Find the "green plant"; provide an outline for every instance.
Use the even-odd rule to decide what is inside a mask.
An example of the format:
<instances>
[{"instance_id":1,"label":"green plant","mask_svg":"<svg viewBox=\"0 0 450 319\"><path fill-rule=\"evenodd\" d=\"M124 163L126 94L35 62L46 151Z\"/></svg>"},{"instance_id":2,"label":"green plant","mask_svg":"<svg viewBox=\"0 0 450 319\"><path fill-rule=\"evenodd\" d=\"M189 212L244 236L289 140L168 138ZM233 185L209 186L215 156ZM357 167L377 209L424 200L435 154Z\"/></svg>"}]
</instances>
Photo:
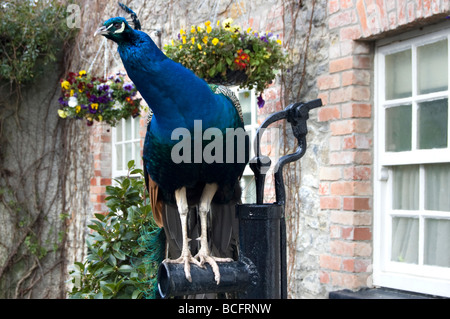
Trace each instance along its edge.
<instances>
[{"instance_id":1,"label":"green plant","mask_svg":"<svg viewBox=\"0 0 450 319\"><path fill-rule=\"evenodd\" d=\"M121 180L116 180L119 186L107 186L107 205L111 211L106 215L95 213L95 218L88 227L93 231L87 240L88 252L86 260L82 262L75 262L70 273L74 287L69 293L70 298L102 299L119 298L131 299L148 297L155 298L157 293L154 291L155 277L159 259L154 257L154 251L149 251L149 245L155 250L155 239L164 233L158 227L153 220L149 203L144 197L145 189L143 179L130 178L130 174L142 174L142 170L134 168L134 160L128 163L129 173L127 177ZM155 252L160 253L164 250Z\"/></svg>"},{"instance_id":2,"label":"green plant","mask_svg":"<svg viewBox=\"0 0 450 319\"><path fill-rule=\"evenodd\" d=\"M283 68L287 61L286 55L283 51L280 39L270 32L261 33L248 29L244 32L239 25L234 25L232 19L226 19L221 25L219 21L216 28L212 28L210 20L199 26L192 26L190 31L181 29L177 39L172 40L170 45L164 47L167 56L192 70L200 77L211 83L219 83L230 84L230 78L234 77L238 78L235 84L251 89L255 87L257 92L262 93L267 86L274 80L277 72ZM258 106L262 107L264 101L260 97Z\"/></svg>"},{"instance_id":3,"label":"green plant","mask_svg":"<svg viewBox=\"0 0 450 319\"><path fill-rule=\"evenodd\" d=\"M37 66L45 66L47 63L56 61L57 54L63 50L64 42L74 36L77 29L75 28L69 29L64 18L67 14L65 5L59 1L55 0L30 1L14 0L7 0L1 2L0 19L0 80L9 81L16 84L23 84L36 78L41 68L37 68Z\"/></svg>"}]
</instances>

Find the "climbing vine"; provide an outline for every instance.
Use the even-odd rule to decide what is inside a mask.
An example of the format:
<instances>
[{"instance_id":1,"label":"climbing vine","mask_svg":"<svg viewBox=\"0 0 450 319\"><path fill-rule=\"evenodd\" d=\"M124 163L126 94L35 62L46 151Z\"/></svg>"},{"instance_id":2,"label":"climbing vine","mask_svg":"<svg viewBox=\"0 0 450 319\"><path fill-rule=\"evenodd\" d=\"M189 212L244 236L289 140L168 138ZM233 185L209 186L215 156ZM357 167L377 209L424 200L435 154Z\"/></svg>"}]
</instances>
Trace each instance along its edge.
<instances>
[{"instance_id":1,"label":"climbing vine","mask_svg":"<svg viewBox=\"0 0 450 319\"><path fill-rule=\"evenodd\" d=\"M69 59L68 52L77 30L66 27L66 4L55 0L33 1L12 1L2 1L0 15L0 222L0 298L47 298L64 297L64 291L67 237L67 230L73 218L69 210L75 203L84 199L66 195L77 187L89 187L87 160L77 161L79 154L88 154L84 144L88 133L75 124L65 125L55 116L60 87L59 80L65 73L64 67Z\"/></svg>"}]
</instances>

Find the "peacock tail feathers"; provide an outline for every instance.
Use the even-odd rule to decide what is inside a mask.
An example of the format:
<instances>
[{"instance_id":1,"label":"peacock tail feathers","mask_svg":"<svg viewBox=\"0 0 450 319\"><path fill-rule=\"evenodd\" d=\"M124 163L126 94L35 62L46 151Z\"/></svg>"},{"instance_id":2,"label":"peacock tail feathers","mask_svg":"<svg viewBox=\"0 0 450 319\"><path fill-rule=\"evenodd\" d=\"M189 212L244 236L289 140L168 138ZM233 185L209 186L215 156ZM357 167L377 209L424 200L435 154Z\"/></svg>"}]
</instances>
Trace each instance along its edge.
<instances>
[{"instance_id":1,"label":"peacock tail feathers","mask_svg":"<svg viewBox=\"0 0 450 319\"><path fill-rule=\"evenodd\" d=\"M146 284L147 289L142 291L143 295L146 299L156 299L160 298L157 281L157 270L159 266L165 258L166 250L166 236L163 228L156 228L150 231L143 231L140 236L139 243L145 253L144 257L138 261L145 265L145 271L147 275L141 281Z\"/></svg>"}]
</instances>

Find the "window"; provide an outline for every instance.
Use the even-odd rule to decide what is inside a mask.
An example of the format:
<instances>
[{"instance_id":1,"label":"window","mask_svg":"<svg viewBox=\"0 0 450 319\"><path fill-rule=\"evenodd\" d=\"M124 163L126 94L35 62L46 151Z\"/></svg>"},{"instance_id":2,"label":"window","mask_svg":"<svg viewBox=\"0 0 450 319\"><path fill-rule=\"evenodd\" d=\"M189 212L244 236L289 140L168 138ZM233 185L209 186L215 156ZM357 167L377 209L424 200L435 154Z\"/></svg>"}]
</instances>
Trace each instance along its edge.
<instances>
[{"instance_id":1,"label":"window","mask_svg":"<svg viewBox=\"0 0 450 319\"><path fill-rule=\"evenodd\" d=\"M140 126L140 117L133 118L131 117L127 119L123 119L113 128L112 135L112 177L116 178L127 175L128 169L128 161L135 160L136 167L141 166Z\"/></svg>"},{"instance_id":2,"label":"window","mask_svg":"<svg viewBox=\"0 0 450 319\"><path fill-rule=\"evenodd\" d=\"M235 93L239 100L242 110L243 117L244 121L245 129L249 134L251 143L253 143L258 128L257 117L257 109L256 96L254 90L239 89L238 87L232 87L231 90ZM242 195L242 201L247 204L256 203L256 189L253 171L250 169L249 165L247 165L241 179ZM254 150L252 146L250 155L250 159L254 157Z\"/></svg>"},{"instance_id":3,"label":"window","mask_svg":"<svg viewBox=\"0 0 450 319\"><path fill-rule=\"evenodd\" d=\"M376 51L375 82L375 160L376 166L374 204L375 212L374 228L374 283L377 285L437 295L450 296L450 159L449 136L450 129L449 106L449 59L450 29L449 29L386 44L378 44Z\"/></svg>"}]
</instances>

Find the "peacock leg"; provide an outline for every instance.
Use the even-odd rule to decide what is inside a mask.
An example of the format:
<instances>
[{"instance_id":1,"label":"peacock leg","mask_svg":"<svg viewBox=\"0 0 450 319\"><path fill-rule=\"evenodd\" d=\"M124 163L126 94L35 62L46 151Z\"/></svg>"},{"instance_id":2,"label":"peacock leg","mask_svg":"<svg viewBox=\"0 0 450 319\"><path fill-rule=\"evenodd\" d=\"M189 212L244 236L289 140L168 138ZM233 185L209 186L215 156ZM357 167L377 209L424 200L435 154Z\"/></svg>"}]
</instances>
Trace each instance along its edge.
<instances>
[{"instance_id":1,"label":"peacock leg","mask_svg":"<svg viewBox=\"0 0 450 319\"><path fill-rule=\"evenodd\" d=\"M194 258L198 258L202 267L206 261L206 263L210 264L214 274L216 283L219 284L220 282L220 274L217 262L230 262L234 260L230 258L223 258L211 256L207 238L207 215L210 210L212 200L218 188L218 185L214 183L215 184L206 184L201 196L200 201L199 209L201 226L200 247L199 251Z\"/></svg>"},{"instance_id":2,"label":"peacock leg","mask_svg":"<svg viewBox=\"0 0 450 319\"><path fill-rule=\"evenodd\" d=\"M190 270L190 263L194 263L200 267L202 267L202 265L197 259L193 258L189 248L189 244L188 244L190 240L187 235L187 217L189 208L186 193L186 189L187 188L183 187L175 191L175 196L181 223L182 229L182 247L181 256L175 260L167 259L163 262L170 263L177 263L184 264L185 276L188 281L192 282Z\"/></svg>"}]
</instances>

